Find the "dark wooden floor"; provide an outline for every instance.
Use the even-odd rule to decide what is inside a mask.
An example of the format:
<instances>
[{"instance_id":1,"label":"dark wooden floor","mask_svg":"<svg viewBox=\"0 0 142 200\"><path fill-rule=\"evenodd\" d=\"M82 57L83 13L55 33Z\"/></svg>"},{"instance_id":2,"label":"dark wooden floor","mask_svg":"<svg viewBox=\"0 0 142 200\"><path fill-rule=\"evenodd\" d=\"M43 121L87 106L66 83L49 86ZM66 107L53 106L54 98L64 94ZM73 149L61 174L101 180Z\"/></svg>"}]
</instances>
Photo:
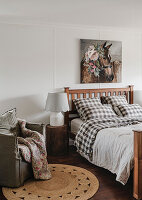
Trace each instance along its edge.
<instances>
[{"instance_id":1,"label":"dark wooden floor","mask_svg":"<svg viewBox=\"0 0 142 200\"><path fill-rule=\"evenodd\" d=\"M132 196L132 175L130 178L127 184L124 186L121 184L115 181L115 175L106 170L95 166L91 164L85 159L80 156L75 150L76 149L72 148L71 147L69 155L65 156L60 156L56 157L50 156L48 158L48 162L50 163L59 164L59 163L63 164L67 164L81 167L86 169L93 173L98 178L100 186L98 192L90 199L93 200L134 200L134 198ZM0 193L0 200L6 200L3 196L1 191Z\"/></svg>"}]
</instances>

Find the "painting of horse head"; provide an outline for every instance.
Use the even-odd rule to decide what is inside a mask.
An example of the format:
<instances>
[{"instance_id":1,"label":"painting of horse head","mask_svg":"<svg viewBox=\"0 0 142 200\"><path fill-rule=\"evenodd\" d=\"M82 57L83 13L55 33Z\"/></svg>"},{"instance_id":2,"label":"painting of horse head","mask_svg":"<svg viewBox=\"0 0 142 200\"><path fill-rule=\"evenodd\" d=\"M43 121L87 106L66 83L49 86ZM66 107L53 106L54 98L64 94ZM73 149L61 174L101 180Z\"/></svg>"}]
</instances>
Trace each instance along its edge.
<instances>
[{"instance_id":1,"label":"painting of horse head","mask_svg":"<svg viewBox=\"0 0 142 200\"><path fill-rule=\"evenodd\" d=\"M122 61L122 43L117 41L113 41L93 40L87 40L83 39L85 40L81 40L81 83L112 83L121 82Z\"/></svg>"}]
</instances>

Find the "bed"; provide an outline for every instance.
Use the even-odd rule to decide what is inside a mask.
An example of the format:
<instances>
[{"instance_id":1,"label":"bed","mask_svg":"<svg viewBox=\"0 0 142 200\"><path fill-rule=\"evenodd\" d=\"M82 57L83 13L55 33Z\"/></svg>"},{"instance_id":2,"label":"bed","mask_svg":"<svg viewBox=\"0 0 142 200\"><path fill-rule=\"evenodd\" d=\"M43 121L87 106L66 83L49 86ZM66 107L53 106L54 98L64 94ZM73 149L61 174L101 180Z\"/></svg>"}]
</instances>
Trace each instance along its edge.
<instances>
[{"instance_id":1,"label":"bed","mask_svg":"<svg viewBox=\"0 0 142 200\"><path fill-rule=\"evenodd\" d=\"M65 91L67 94L68 99L70 107L70 111L65 113L65 123L67 124L69 133L71 138L75 138L78 131L82 125L83 123L80 119L77 113L73 100L79 98L87 98L107 96L112 96L125 95L127 100L129 104L133 104L133 86L131 85L125 88L112 88L90 89L72 89L65 87ZM129 128L124 127L125 131L125 132L129 133L131 130L131 142L132 142L131 146L127 141L127 136L123 136L123 140L127 142L125 145L129 146L129 144L131 147L130 152L127 152L128 155L130 155L134 148L133 161L133 163L129 163L130 167L134 166L134 174L133 178L134 182L133 187L133 194L134 198L138 199L142 198L142 178L141 174L142 170L142 133L142 127L140 124L137 128L137 124L132 126L127 127ZM118 132L119 137L123 131L123 127L115 129L115 127L113 127L110 131L108 127L107 131L109 130L110 135L111 139L110 141L114 141L110 144L108 145L113 145L113 144L116 139L112 137L117 130ZM106 134L106 129L100 131L99 136L100 137L97 136L96 142L94 146L91 148L96 148L97 144L99 148L100 143ZM96 155L94 155L91 161L90 158L84 154L80 154L94 164L98 165L99 167L101 161L96 160L99 159ZM114 169L109 169L113 174L117 168L117 167L112 168ZM121 173L118 178L121 183ZM109 140L107 141L107 136L104 141L108 142L109 142ZM103 166L103 162L101 166L108 169L107 167ZM123 149L124 153L126 153L125 148ZM123 142L121 139L121 144L123 144ZM101 157L103 155L103 151L102 150L102 154ZM97 158L97 159L92 160L94 159L93 158ZM122 164L123 166L124 162L124 160ZM104 143L103 145L105 146L105 142ZM133 135L133 131L134 129L134 133ZM95 152L94 150L92 154ZM99 164L96 163L99 162ZM109 161L109 156L108 159ZM111 162L111 157L110 160ZM122 182L123 184L123 179Z\"/></svg>"}]
</instances>

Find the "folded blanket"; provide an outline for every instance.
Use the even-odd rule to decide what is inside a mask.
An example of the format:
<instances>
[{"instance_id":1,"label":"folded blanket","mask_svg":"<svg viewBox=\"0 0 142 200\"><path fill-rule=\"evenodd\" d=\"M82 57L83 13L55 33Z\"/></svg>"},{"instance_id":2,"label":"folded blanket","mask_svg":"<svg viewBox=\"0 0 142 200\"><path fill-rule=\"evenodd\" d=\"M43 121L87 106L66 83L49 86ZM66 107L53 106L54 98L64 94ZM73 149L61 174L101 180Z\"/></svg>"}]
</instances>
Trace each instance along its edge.
<instances>
[{"instance_id":1,"label":"folded blanket","mask_svg":"<svg viewBox=\"0 0 142 200\"><path fill-rule=\"evenodd\" d=\"M39 133L35 131L30 130L26 128L26 122L24 121L19 120L18 122L21 128L22 137L17 137L18 139L18 146L21 153L25 161L26 161L32 164L33 172L35 179L49 179L51 178L51 174L49 168L48 169L47 155L44 136Z\"/></svg>"}]
</instances>

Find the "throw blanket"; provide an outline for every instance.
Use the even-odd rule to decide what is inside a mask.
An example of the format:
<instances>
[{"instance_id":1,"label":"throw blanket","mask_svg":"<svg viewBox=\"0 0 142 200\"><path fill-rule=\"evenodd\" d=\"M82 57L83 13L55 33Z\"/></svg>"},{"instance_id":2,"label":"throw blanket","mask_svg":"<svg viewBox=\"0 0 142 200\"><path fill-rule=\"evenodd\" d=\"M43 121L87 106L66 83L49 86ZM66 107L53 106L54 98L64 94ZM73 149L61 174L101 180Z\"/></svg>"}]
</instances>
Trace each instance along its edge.
<instances>
[{"instance_id":1,"label":"throw blanket","mask_svg":"<svg viewBox=\"0 0 142 200\"><path fill-rule=\"evenodd\" d=\"M82 124L80 129L77 134L75 140L75 146L76 146L78 151L80 154L84 154L88 156L89 156L90 160L92 160L93 151L92 147L95 141L96 137L96 136L100 130L107 128L119 127L124 126L130 125L137 124L141 122L142 122L142 118L135 118L121 117L117 117L115 118L97 119L95 119L89 120Z\"/></svg>"},{"instance_id":2,"label":"throw blanket","mask_svg":"<svg viewBox=\"0 0 142 200\"><path fill-rule=\"evenodd\" d=\"M51 174L49 168L48 169L47 154L45 144L45 140L44 136L39 133L35 131L30 130L26 128L26 122L24 121L19 120L18 122L21 128L22 136L24 137L17 137L18 139L18 146L20 151L22 155L25 160L26 161L32 164L33 172L35 179L49 179L51 178Z\"/></svg>"}]
</instances>

